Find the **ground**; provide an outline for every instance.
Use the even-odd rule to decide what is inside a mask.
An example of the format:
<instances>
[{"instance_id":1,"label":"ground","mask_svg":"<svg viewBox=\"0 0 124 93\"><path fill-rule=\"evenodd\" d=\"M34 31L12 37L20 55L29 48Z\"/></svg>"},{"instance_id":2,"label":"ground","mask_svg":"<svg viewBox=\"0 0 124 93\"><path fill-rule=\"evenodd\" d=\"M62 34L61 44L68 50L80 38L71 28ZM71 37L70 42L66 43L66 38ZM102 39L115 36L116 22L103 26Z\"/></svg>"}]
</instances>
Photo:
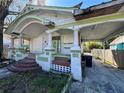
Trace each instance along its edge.
<instances>
[{"instance_id":1,"label":"ground","mask_svg":"<svg viewBox=\"0 0 124 93\"><path fill-rule=\"evenodd\" d=\"M91 68L86 68L85 70L86 72L86 76L83 82L81 83L74 82L71 86L70 91L70 93L124 93L124 70L120 70L115 68L112 68L112 67L105 64L102 64L100 61L100 60L93 59L93 67Z\"/></svg>"},{"instance_id":2,"label":"ground","mask_svg":"<svg viewBox=\"0 0 124 93\"><path fill-rule=\"evenodd\" d=\"M12 75L13 73L10 71L5 67L4 68L0 68L0 79L1 79L8 76Z\"/></svg>"},{"instance_id":3,"label":"ground","mask_svg":"<svg viewBox=\"0 0 124 93\"><path fill-rule=\"evenodd\" d=\"M73 82L70 88L70 93L124 93L124 70L120 70L107 65L108 64L102 64L100 60L93 59L93 67L91 68L87 68L85 69L86 73L85 72L85 77L84 81L80 83L76 82ZM0 69L0 77L4 77L3 79L0 79L0 93L20 93L41 93L41 90L42 92L43 93L47 93L43 91L49 90L47 89L49 85L51 88L48 89L52 90L54 91L48 93L60 93L61 88L60 90L61 85L63 88L63 84L65 84L66 80L65 76L61 78L61 76L59 75L55 76L51 74L47 74L47 77L45 74L37 73L32 74L30 73L26 73L21 74L11 75L12 73L5 68L1 68L3 69ZM10 75L11 76L7 77L6 76ZM55 89L51 89L54 88L55 86ZM34 91L36 92L31 92ZM57 88L57 92L56 90ZM29 90L30 89L32 90Z\"/></svg>"},{"instance_id":4,"label":"ground","mask_svg":"<svg viewBox=\"0 0 124 93\"><path fill-rule=\"evenodd\" d=\"M0 93L60 93L61 91L64 87L67 82L68 78L68 76L64 75L53 74L51 73L46 73L41 71L37 71L35 72L19 73L8 76L10 77L5 77L1 79L0 80Z\"/></svg>"}]
</instances>

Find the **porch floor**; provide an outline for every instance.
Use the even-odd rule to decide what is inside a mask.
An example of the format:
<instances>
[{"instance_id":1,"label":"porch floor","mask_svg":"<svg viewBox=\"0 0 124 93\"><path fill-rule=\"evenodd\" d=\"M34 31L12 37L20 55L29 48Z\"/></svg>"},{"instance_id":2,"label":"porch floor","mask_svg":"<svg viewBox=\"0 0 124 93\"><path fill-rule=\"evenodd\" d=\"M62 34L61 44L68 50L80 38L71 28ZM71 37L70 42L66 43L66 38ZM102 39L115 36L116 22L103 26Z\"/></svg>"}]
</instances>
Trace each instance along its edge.
<instances>
[{"instance_id":1,"label":"porch floor","mask_svg":"<svg viewBox=\"0 0 124 93\"><path fill-rule=\"evenodd\" d=\"M124 93L124 70L120 70L115 68L113 68L107 65L100 63L100 61L95 59L93 59L93 67L91 68L86 68L86 76L83 82L84 83L79 83L75 82L77 83L74 82L71 86L70 89L70 93Z\"/></svg>"}]
</instances>

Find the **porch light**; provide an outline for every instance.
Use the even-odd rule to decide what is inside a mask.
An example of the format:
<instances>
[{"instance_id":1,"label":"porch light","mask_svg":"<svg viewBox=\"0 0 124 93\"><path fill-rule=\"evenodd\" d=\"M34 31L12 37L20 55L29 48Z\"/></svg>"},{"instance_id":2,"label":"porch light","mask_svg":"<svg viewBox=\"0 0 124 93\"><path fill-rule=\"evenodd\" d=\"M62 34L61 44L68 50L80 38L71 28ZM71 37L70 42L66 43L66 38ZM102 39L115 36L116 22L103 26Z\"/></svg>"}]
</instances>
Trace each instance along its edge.
<instances>
[{"instance_id":1,"label":"porch light","mask_svg":"<svg viewBox=\"0 0 124 93\"><path fill-rule=\"evenodd\" d=\"M13 32L10 34L18 36L19 35L21 34L14 32Z\"/></svg>"},{"instance_id":2,"label":"porch light","mask_svg":"<svg viewBox=\"0 0 124 93\"><path fill-rule=\"evenodd\" d=\"M44 24L43 25L47 26L47 27L51 28L55 26L55 23L51 21L46 21L42 23Z\"/></svg>"}]
</instances>

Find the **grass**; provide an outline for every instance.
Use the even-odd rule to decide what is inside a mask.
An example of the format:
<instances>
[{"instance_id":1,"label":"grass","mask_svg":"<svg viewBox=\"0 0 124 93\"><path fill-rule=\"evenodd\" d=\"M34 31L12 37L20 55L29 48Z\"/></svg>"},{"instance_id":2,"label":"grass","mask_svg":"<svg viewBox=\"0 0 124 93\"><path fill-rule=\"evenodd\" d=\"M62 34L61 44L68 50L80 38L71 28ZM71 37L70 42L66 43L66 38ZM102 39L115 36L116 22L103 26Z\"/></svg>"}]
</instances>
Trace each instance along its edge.
<instances>
[{"instance_id":1,"label":"grass","mask_svg":"<svg viewBox=\"0 0 124 93\"><path fill-rule=\"evenodd\" d=\"M61 91L66 84L68 79L68 76L64 75L60 75L48 73L38 72L28 72L26 73L22 73L16 74L6 78L0 80L0 93L61 93Z\"/></svg>"}]
</instances>

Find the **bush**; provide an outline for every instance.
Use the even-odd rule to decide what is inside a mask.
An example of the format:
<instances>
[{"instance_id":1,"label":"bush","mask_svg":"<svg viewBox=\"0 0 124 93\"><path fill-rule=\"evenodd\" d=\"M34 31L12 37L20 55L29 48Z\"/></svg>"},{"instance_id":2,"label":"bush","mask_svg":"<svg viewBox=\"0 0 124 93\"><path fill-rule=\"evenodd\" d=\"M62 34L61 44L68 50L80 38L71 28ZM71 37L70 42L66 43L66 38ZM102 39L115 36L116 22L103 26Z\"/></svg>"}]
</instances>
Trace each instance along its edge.
<instances>
[{"instance_id":1,"label":"bush","mask_svg":"<svg viewBox=\"0 0 124 93\"><path fill-rule=\"evenodd\" d=\"M84 51L86 52L90 52L91 50L95 48L96 49L102 49L103 48L101 44L97 42L86 42L85 45Z\"/></svg>"}]
</instances>

